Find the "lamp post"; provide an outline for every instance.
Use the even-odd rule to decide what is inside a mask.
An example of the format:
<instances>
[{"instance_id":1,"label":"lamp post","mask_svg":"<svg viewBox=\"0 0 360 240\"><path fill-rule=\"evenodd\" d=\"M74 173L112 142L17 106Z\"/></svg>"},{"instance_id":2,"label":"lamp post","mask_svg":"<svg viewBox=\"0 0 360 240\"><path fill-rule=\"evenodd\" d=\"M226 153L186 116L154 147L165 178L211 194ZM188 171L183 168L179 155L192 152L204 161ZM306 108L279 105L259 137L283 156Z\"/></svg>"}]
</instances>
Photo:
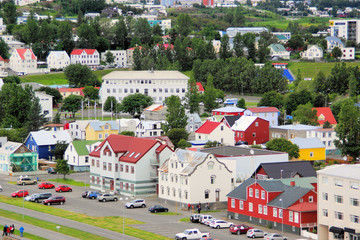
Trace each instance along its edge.
<instances>
[{"instance_id":1,"label":"lamp post","mask_svg":"<svg viewBox=\"0 0 360 240\"><path fill-rule=\"evenodd\" d=\"M281 178L282 180L283 173L283 169L280 170L281 174Z\"/></svg>"},{"instance_id":2,"label":"lamp post","mask_svg":"<svg viewBox=\"0 0 360 240\"><path fill-rule=\"evenodd\" d=\"M283 210L283 199L279 199L279 200L281 203L281 210L282 208L281 212L282 226L281 231L282 229L282 236L283 234L283 223L284 225L283 221L284 223L283 218L284 215Z\"/></svg>"},{"instance_id":3,"label":"lamp post","mask_svg":"<svg viewBox=\"0 0 360 240\"><path fill-rule=\"evenodd\" d=\"M123 217L122 215L123 219L123 230L122 234L123 236L123 240L125 239L125 221L124 217L125 213L124 210L125 212L125 205L123 208ZM126 198L124 198L124 200L128 200L127 196ZM123 198L120 198L121 202L123 199Z\"/></svg>"}]
</instances>

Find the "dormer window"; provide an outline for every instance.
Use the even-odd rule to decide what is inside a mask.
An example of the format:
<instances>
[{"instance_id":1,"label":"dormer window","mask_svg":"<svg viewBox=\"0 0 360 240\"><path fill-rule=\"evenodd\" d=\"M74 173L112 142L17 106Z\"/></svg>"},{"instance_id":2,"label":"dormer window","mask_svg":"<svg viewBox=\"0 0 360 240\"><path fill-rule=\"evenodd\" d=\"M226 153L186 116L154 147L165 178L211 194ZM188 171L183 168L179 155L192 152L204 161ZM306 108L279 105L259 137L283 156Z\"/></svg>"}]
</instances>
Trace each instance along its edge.
<instances>
[{"instance_id":1,"label":"dormer window","mask_svg":"<svg viewBox=\"0 0 360 240\"><path fill-rule=\"evenodd\" d=\"M123 155L125 156L130 152L128 151Z\"/></svg>"},{"instance_id":2,"label":"dormer window","mask_svg":"<svg viewBox=\"0 0 360 240\"><path fill-rule=\"evenodd\" d=\"M132 157L135 153L136 152L132 152L129 156L130 157Z\"/></svg>"},{"instance_id":3,"label":"dormer window","mask_svg":"<svg viewBox=\"0 0 360 240\"><path fill-rule=\"evenodd\" d=\"M139 152L134 158L136 159L140 154Z\"/></svg>"},{"instance_id":4,"label":"dormer window","mask_svg":"<svg viewBox=\"0 0 360 240\"><path fill-rule=\"evenodd\" d=\"M109 129L109 125L105 124L107 125L104 125L104 129L107 130Z\"/></svg>"}]
</instances>

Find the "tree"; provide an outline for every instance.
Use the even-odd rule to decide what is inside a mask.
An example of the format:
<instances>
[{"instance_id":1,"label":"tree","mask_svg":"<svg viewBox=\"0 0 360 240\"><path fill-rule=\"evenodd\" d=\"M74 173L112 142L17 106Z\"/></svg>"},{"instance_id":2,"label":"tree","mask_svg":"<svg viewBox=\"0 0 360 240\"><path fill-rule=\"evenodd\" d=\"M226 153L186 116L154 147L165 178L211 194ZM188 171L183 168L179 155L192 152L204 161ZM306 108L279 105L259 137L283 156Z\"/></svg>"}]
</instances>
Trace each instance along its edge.
<instances>
[{"instance_id":1,"label":"tree","mask_svg":"<svg viewBox=\"0 0 360 240\"><path fill-rule=\"evenodd\" d=\"M187 140L189 135L184 128L173 128L168 131L166 135L167 135L176 148L178 147L178 144L182 139Z\"/></svg>"},{"instance_id":2,"label":"tree","mask_svg":"<svg viewBox=\"0 0 360 240\"><path fill-rule=\"evenodd\" d=\"M62 159L64 158L64 154L69 144L64 141L59 141L55 144L55 148L53 150L49 151L54 155L55 159Z\"/></svg>"},{"instance_id":3,"label":"tree","mask_svg":"<svg viewBox=\"0 0 360 240\"><path fill-rule=\"evenodd\" d=\"M334 141L335 146L340 150L342 155L345 156L350 155L353 159L353 161L357 160L360 154L360 109L356 106L350 101L345 101L341 107L340 112L338 116L338 123L335 129L338 140Z\"/></svg>"},{"instance_id":4,"label":"tree","mask_svg":"<svg viewBox=\"0 0 360 240\"><path fill-rule=\"evenodd\" d=\"M323 129L327 129L332 128L332 126L329 121L325 121L323 125Z\"/></svg>"},{"instance_id":5,"label":"tree","mask_svg":"<svg viewBox=\"0 0 360 240\"><path fill-rule=\"evenodd\" d=\"M28 120L26 123L27 130L30 132L31 131L37 131L43 126L46 121L46 120L43 113L42 115L42 111L39 98L38 98L34 95L33 95L31 104L28 115Z\"/></svg>"},{"instance_id":6,"label":"tree","mask_svg":"<svg viewBox=\"0 0 360 240\"><path fill-rule=\"evenodd\" d=\"M296 78L293 83L294 83L295 87L299 87L297 86L299 85L302 80L303 82L302 74L301 76L301 71L299 68L296 76Z\"/></svg>"},{"instance_id":7,"label":"tree","mask_svg":"<svg viewBox=\"0 0 360 240\"><path fill-rule=\"evenodd\" d=\"M13 1L8 1L4 4L2 13L3 13L4 22L6 25L15 24L16 24L17 15L16 12L16 7Z\"/></svg>"},{"instance_id":8,"label":"tree","mask_svg":"<svg viewBox=\"0 0 360 240\"><path fill-rule=\"evenodd\" d=\"M299 105L296 110L292 113L295 121L300 123L301 124L310 125L314 126L319 125L318 120L317 114L317 110L312 108L314 107L312 105L309 101L308 103L303 105Z\"/></svg>"},{"instance_id":9,"label":"tree","mask_svg":"<svg viewBox=\"0 0 360 240\"><path fill-rule=\"evenodd\" d=\"M131 131L123 131L118 134L120 135L130 136L134 137L135 136L135 132Z\"/></svg>"},{"instance_id":10,"label":"tree","mask_svg":"<svg viewBox=\"0 0 360 240\"><path fill-rule=\"evenodd\" d=\"M185 106L189 111L191 113L198 113L199 111L199 107L200 97L196 83L193 77L194 76L191 76L188 82L188 87L187 91L185 95Z\"/></svg>"},{"instance_id":11,"label":"tree","mask_svg":"<svg viewBox=\"0 0 360 240\"><path fill-rule=\"evenodd\" d=\"M136 70L140 70L142 69L141 58L142 58L141 55L140 48L138 47L136 47L133 52L133 69Z\"/></svg>"},{"instance_id":12,"label":"tree","mask_svg":"<svg viewBox=\"0 0 360 240\"><path fill-rule=\"evenodd\" d=\"M139 93L135 93L137 94L132 94L125 97L122 101L118 109L122 112L128 113L133 117L137 116L139 117L143 109L147 108L149 106L153 103L153 99L149 96Z\"/></svg>"},{"instance_id":13,"label":"tree","mask_svg":"<svg viewBox=\"0 0 360 240\"><path fill-rule=\"evenodd\" d=\"M204 144L204 148L209 148L216 147L220 145L218 141L207 141L205 145Z\"/></svg>"},{"instance_id":14,"label":"tree","mask_svg":"<svg viewBox=\"0 0 360 240\"><path fill-rule=\"evenodd\" d=\"M294 144L290 141L283 138L275 138L266 143L266 145L267 149L277 151L283 152L287 152L289 155L289 160L295 158L299 158L299 146L295 144Z\"/></svg>"},{"instance_id":15,"label":"tree","mask_svg":"<svg viewBox=\"0 0 360 240\"><path fill-rule=\"evenodd\" d=\"M69 21L61 21L60 23L59 21L58 32L59 44L61 47L61 49L65 50L69 55L73 49L75 45L72 35L72 27Z\"/></svg>"},{"instance_id":16,"label":"tree","mask_svg":"<svg viewBox=\"0 0 360 240\"><path fill-rule=\"evenodd\" d=\"M82 97L78 95L71 95L64 99L63 104L61 108L62 111L67 111L71 113L72 113L73 118L75 119L75 113L79 110L81 109L82 103Z\"/></svg>"},{"instance_id":17,"label":"tree","mask_svg":"<svg viewBox=\"0 0 360 240\"><path fill-rule=\"evenodd\" d=\"M237 107L240 108L246 109L246 105L245 100L244 98L240 98L239 100L238 98Z\"/></svg>"},{"instance_id":18,"label":"tree","mask_svg":"<svg viewBox=\"0 0 360 240\"><path fill-rule=\"evenodd\" d=\"M352 72L349 78L350 78L349 83L349 96L352 97L357 97L358 93L358 81L354 72Z\"/></svg>"},{"instance_id":19,"label":"tree","mask_svg":"<svg viewBox=\"0 0 360 240\"><path fill-rule=\"evenodd\" d=\"M261 99L260 100L258 104L258 106L262 106L275 107L279 109L281 109L282 108L284 103L283 104L284 99L282 95L281 94L274 91L270 91L270 92L265 93Z\"/></svg>"},{"instance_id":20,"label":"tree","mask_svg":"<svg viewBox=\"0 0 360 240\"><path fill-rule=\"evenodd\" d=\"M123 17L120 17L118 22L115 24L114 31L114 36L115 34L113 41L115 46L117 46L122 49L126 49L127 44L126 44L128 33L125 22Z\"/></svg>"},{"instance_id":21,"label":"tree","mask_svg":"<svg viewBox=\"0 0 360 240\"><path fill-rule=\"evenodd\" d=\"M205 110L206 112L210 112L217 107L218 107L218 104L216 102L216 90L214 87L213 82L214 80L212 75L210 74L209 73L207 80L207 84L205 88L204 95L204 104Z\"/></svg>"},{"instance_id":22,"label":"tree","mask_svg":"<svg viewBox=\"0 0 360 240\"><path fill-rule=\"evenodd\" d=\"M10 49L7 43L2 39L0 39L0 56L4 59L8 59L9 57L9 51Z\"/></svg>"},{"instance_id":23,"label":"tree","mask_svg":"<svg viewBox=\"0 0 360 240\"><path fill-rule=\"evenodd\" d=\"M183 149L191 147L193 145L190 143L186 141L188 140L182 139L181 138L177 145L177 147Z\"/></svg>"},{"instance_id":24,"label":"tree","mask_svg":"<svg viewBox=\"0 0 360 240\"><path fill-rule=\"evenodd\" d=\"M295 52L299 49L303 48L304 44L303 37L298 34L295 35L290 38L292 39L289 39L287 45L291 50Z\"/></svg>"},{"instance_id":25,"label":"tree","mask_svg":"<svg viewBox=\"0 0 360 240\"><path fill-rule=\"evenodd\" d=\"M342 56L342 52L340 48L338 47L334 47L332 51L331 52L331 53L334 58L334 59L338 59Z\"/></svg>"},{"instance_id":26,"label":"tree","mask_svg":"<svg viewBox=\"0 0 360 240\"><path fill-rule=\"evenodd\" d=\"M59 173L60 174L62 174L64 179L66 178L66 175L70 174L70 169L66 160L62 159L60 159L56 160L57 164L56 163L55 171Z\"/></svg>"},{"instance_id":27,"label":"tree","mask_svg":"<svg viewBox=\"0 0 360 240\"><path fill-rule=\"evenodd\" d=\"M97 47L98 46L98 42L97 41L98 37L96 32L94 28L90 25L86 23L82 23L77 29L78 34L79 38L79 47L82 48L88 48L93 49Z\"/></svg>"},{"instance_id":28,"label":"tree","mask_svg":"<svg viewBox=\"0 0 360 240\"><path fill-rule=\"evenodd\" d=\"M342 107L346 102L350 102L350 104L355 104L355 102L353 98L344 98L346 99L341 99L337 101L334 102L330 107L333 114L337 122L339 122L339 118L338 116Z\"/></svg>"},{"instance_id":29,"label":"tree","mask_svg":"<svg viewBox=\"0 0 360 240\"><path fill-rule=\"evenodd\" d=\"M18 76L8 76L4 78L3 79L3 83L11 83L20 84L21 80Z\"/></svg>"},{"instance_id":30,"label":"tree","mask_svg":"<svg viewBox=\"0 0 360 240\"><path fill-rule=\"evenodd\" d=\"M55 105L61 102L63 98L61 94L58 89L44 86L36 90L36 91L43 92L44 92L49 95L53 96L53 105Z\"/></svg>"},{"instance_id":31,"label":"tree","mask_svg":"<svg viewBox=\"0 0 360 240\"><path fill-rule=\"evenodd\" d=\"M227 34L226 34L222 37L221 42L220 49L219 56L220 54L220 59L224 59L228 58L232 56L232 53L230 49L229 38Z\"/></svg>"},{"instance_id":32,"label":"tree","mask_svg":"<svg viewBox=\"0 0 360 240\"><path fill-rule=\"evenodd\" d=\"M107 51L105 55L105 61L108 65L112 65L114 63L115 59L114 55L109 51Z\"/></svg>"},{"instance_id":33,"label":"tree","mask_svg":"<svg viewBox=\"0 0 360 240\"><path fill-rule=\"evenodd\" d=\"M306 90L302 90L299 92L293 92L288 95L285 99L285 103L284 106L287 114L289 115L293 114L291 113L296 110L299 105L309 103L307 102L312 102L312 96L310 92Z\"/></svg>"},{"instance_id":34,"label":"tree","mask_svg":"<svg viewBox=\"0 0 360 240\"><path fill-rule=\"evenodd\" d=\"M97 86L101 84L95 75L86 65L82 65L79 63L75 64L71 64L65 68L64 72L65 76L68 81L70 87L78 87L93 86Z\"/></svg>"},{"instance_id":35,"label":"tree","mask_svg":"<svg viewBox=\"0 0 360 240\"><path fill-rule=\"evenodd\" d=\"M187 121L188 117L185 113L185 107L181 104L181 100L178 96L172 95L165 100L165 103L167 107L166 120L166 122L162 127L165 133L166 134L170 129L177 128L185 128L187 124Z\"/></svg>"},{"instance_id":36,"label":"tree","mask_svg":"<svg viewBox=\"0 0 360 240\"><path fill-rule=\"evenodd\" d=\"M52 123L56 124L60 124L61 122L61 113L60 114L59 110L53 118L53 119Z\"/></svg>"},{"instance_id":37,"label":"tree","mask_svg":"<svg viewBox=\"0 0 360 240\"><path fill-rule=\"evenodd\" d=\"M113 113L111 114L117 113L118 107L118 103L115 97L113 96L108 96L106 100L103 107L104 111L109 112Z\"/></svg>"},{"instance_id":38,"label":"tree","mask_svg":"<svg viewBox=\"0 0 360 240\"><path fill-rule=\"evenodd\" d=\"M178 17L176 19L176 24L175 28L177 32L180 36L182 38L184 38L189 35L192 30L192 26L193 26L190 16L187 14L180 13Z\"/></svg>"},{"instance_id":39,"label":"tree","mask_svg":"<svg viewBox=\"0 0 360 240\"><path fill-rule=\"evenodd\" d=\"M326 85L327 79L325 76L325 74L320 70L316 76L314 80L314 88L315 92L317 92L322 93L326 91L327 87Z\"/></svg>"},{"instance_id":40,"label":"tree","mask_svg":"<svg viewBox=\"0 0 360 240\"><path fill-rule=\"evenodd\" d=\"M145 44L150 45L151 43L151 28L147 20L143 18L139 18L136 23L135 26L135 36L137 36L142 44Z\"/></svg>"},{"instance_id":41,"label":"tree","mask_svg":"<svg viewBox=\"0 0 360 240\"><path fill-rule=\"evenodd\" d=\"M239 57L243 57L244 53L244 45L241 33L237 33L234 38L233 48L236 56Z\"/></svg>"},{"instance_id":42,"label":"tree","mask_svg":"<svg viewBox=\"0 0 360 240\"><path fill-rule=\"evenodd\" d=\"M91 100L95 100L99 99L99 89L96 88L92 86L86 86L83 90L84 98L90 99Z\"/></svg>"}]
</instances>

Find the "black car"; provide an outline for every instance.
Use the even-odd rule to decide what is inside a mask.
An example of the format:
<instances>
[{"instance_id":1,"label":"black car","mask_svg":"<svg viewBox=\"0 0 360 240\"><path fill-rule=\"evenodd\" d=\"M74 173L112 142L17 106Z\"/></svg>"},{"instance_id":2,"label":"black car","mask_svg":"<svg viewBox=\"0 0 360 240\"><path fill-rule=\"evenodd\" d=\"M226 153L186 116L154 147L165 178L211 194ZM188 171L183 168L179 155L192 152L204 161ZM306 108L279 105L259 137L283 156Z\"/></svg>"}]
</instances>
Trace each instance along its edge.
<instances>
[{"instance_id":1,"label":"black car","mask_svg":"<svg viewBox=\"0 0 360 240\"><path fill-rule=\"evenodd\" d=\"M81 196L84 198L86 198L88 193L90 192L87 190L83 192L82 192Z\"/></svg>"},{"instance_id":2,"label":"black car","mask_svg":"<svg viewBox=\"0 0 360 240\"><path fill-rule=\"evenodd\" d=\"M168 208L164 207L160 205L155 205L153 206L148 209L151 213L164 212L168 212Z\"/></svg>"},{"instance_id":3,"label":"black car","mask_svg":"<svg viewBox=\"0 0 360 240\"><path fill-rule=\"evenodd\" d=\"M199 223L200 221L200 216L202 215L198 214L192 214L190 218L190 221L194 223Z\"/></svg>"},{"instance_id":4,"label":"black car","mask_svg":"<svg viewBox=\"0 0 360 240\"><path fill-rule=\"evenodd\" d=\"M32 196L30 199L31 202L35 202L37 203L42 202L42 201L51 197L52 197L52 193L42 193L33 195Z\"/></svg>"},{"instance_id":5,"label":"black car","mask_svg":"<svg viewBox=\"0 0 360 240\"><path fill-rule=\"evenodd\" d=\"M56 174L57 172L56 173L55 168L51 167L47 169L48 173L52 174Z\"/></svg>"}]
</instances>

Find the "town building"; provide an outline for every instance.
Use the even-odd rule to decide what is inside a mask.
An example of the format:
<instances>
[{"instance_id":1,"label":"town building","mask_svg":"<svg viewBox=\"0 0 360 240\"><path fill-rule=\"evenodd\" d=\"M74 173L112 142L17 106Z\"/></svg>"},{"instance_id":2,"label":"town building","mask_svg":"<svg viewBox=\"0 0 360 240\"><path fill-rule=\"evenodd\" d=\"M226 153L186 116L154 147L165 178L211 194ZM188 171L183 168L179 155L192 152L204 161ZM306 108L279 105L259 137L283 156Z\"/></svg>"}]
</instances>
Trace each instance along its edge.
<instances>
[{"instance_id":1,"label":"town building","mask_svg":"<svg viewBox=\"0 0 360 240\"><path fill-rule=\"evenodd\" d=\"M185 128L188 133L194 132L202 125L202 121L200 117L197 113L193 113L193 114L188 113L187 115L188 117L188 123L186 127Z\"/></svg>"},{"instance_id":2,"label":"town building","mask_svg":"<svg viewBox=\"0 0 360 240\"><path fill-rule=\"evenodd\" d=\"M247 108L244 112L244 116L256 116L264 119L268 121L270 126L278 126L278 119L280 112L276 107L258 107L254 108Z\"/></svg>"},{"instance_id":3,"label":"town building","mask_svg":"<svg viewBox=\"0 0 360 240\"><path fill-rule=\"evenodd\" d=\"M99 52L95 49L75 49L71 52L70 56L71 60L71 64L80 64L90 66L96 66L100 65L100 56Z\"/></svg>"},{"instance_id":4,"label":"town building","mask_svg":"<svg viewBox=\"0 0 360 240\"><path fill-rule=\"evenodd\" d=\"M114 59L114 63L112 63L118 67L124 68L127 67L127 57L126 50L108 50L105 52L101 53L101 60L104 62L106 62L106 54L109 52L113 55Z\"/></svg>"},{"instance_id":5,"label":"town building","mask_svg":"<svg viewBox=\"0 0 360 240\"><path fill-rule=\"evenodd\" d=\"M352 40L357 42L355 43L360 43L360 21L357 19L338 19L334 20L332 19L329 21L330 25L330 32L331 36L337 37L339 38L343 38L347 40Z\"/></svg>"},{"instance_id":6,"label":"town building","mask_svg":"<svg viewBox=\"0 0 360 240\"><path fill-rule=\"evenodd\" d=\"M15 49L12 53L10 59L10 67L13 71L24 72L36 72L37 66L37 57L36 57L31 49Z\"/></svg>"},{"instance_id":7,"label":"town building","mask_svg":"<svg viewBox=\"0 0 360 240\"><path fill-rule=\"evenodd\" d=\"M83 141L77 140L71 142L66 149L64 153L64 159L68 161L67 162L70 168L70 170L75 171L88 171L90 170L90 166L89 153L93 151L98 146L101 144L101 141L95 140Z\"/></svg>"},{"instance_id":8,"label":"town building","mask_svg":"<svg viewBox=\"0 0 360 240\"><path fill-rule=\"evenodd\" d=\"M254 144L261 144L269 141L269 121L259 117L253 116L242 116L232 125L231 129L235 134L235 143L239 142L240 141L244 141L251 145Z\"/></svg>"},{"instance_id":9,"label":"town building","mask_svg":"<svg viewBox=\"0 0 360 240\"><path fill-rule=\"evenodd\" d=\"M127 196L135 196L145 194L153 194L158 193L158 168L163 165L165 161L170 157L173 151L167 145L155 140L151 139L112 134L107 138L93 151L89 155L91 163L90 168L90 185L92 189L103 191L110 191Z\"/></svg>"},{"instance_id":10,"label":"town building","mask_svg":"<svg viewBox=\"0 0 360 240\"><path fill-rule=\"evenodd\" d=\"M320 126L322 126L327 122L333 126L336 126L337 124L337 122L330 108L331 107L317 107L319 108L313 108L313 110L315 109L317 112L318 122Z\"/></svg>"},{"instance_id":11,"label":"town building","mask_svg":"<svg viewBox=\"0 0 360 240\"><path fill-rule=\"evenodd\" d=\"M67 130L68 130L73 140L85 140L86 138L86 127L91 120L77 120L69 123L69 126Z\"/></svg>"},{"instance_id":12,"label":"town building","mask_svg":"<svg viewBox=\"0 0 360 240\"><path fill-rule=\"evenodd\" d=\"M66 51L50 51L49 55L47 56L47 60L48 68L53 69L63 69L69 65L70 65L70 58Z\"/></svg>"},{"instance_id":13,"label":"town building","mask_svg":"<svg viewBox=\"0 0 360 240\"><path fill-rule=\"evenodd\" d=\"M354 60L355 58L355 48L353 47L347 47L345 48L346 47L342 48L341 47L342 55L340 59L343 60Z\"/></svg>"},{"instance_id":14,"label":"town building","mask_svg":"<svg viewBox=\"0 0 360 240\"><path fill-rule=\"evenodd\" d=\"M268 32L269 30L267 28L263 27L231 27L226 29L226 33L229 37L230 38L234 38L238 32L239 33L242 35L247 34L245 33L250 33L259 34L263 32Z\"/></svg>"},{"instance_id":15,"label":"town building","mask_svg":"<svg viewBox=\"0 0 360 240\"><path fill-rule=\"evenodd\" d=\"M299 157L298 159L310 161L322 161L326 160L326 151L325 146L321 140L317 138L294 138L289 140L291 141L291 142L299 146Z\"/></svg>"},{"instance_id":16,"label":"town building","mask_svg":"<svg viewBox=\"0 0 360 240\"><path fill-rule=\"evenodd\" d=\"M139 49L140 53L142 51L143 47L141 46L135 46L137 47L133 47L126 50L127 60L127 64L125 64L129 67L131 67L133 63L133 54L136 48Z\"/></svg>"},{"instance_id":17,"label":"town building","mask_svg":"<svg viewBox=\"0 0 360 240\"><path fill-rule=\"evenodd\" d=\"M320 47L316 45L309 45L306 51L300 53L301 58L308 60L313 60L318 61L322 59L323 57L323 49Z\"/></svg>"},{"instance_id":18,"label":"town building","mask_svg":"<svg viewBox=\"0 0 360 240\"><path fill-rule=\"evenodd\" d=\"M281 59L288 60L290 59L290 52L286 50L284 46L280 44L272 44L269 46L270 52L270 56L273 60L277 59Z\"/></svg>"},{"instance_id":19,"label":"town building","mask_svg":"<svg viewBox=\"0 0 360 240\"><path fill-rule=\"evenodd\" d=\"M129 119L121 118L116 120L117 124L119 127L119 132L127 131L131 131L135 133L136 131L137 126L139 125L140 121L138 118Z\"/></svg>"},{"instance_id":20,"label":"town building","mask_svg":"<svg viewBox=\"0 0 360 240\"><path fill-rule=\"evenodd\" d=\"M175 71L113 71L103 77L103 80L101 90L101 101L105 102L108 97L111 96L115 97L118 101L122 101L123 98L131 94L138 93L144 94L153 98L154 103L163 103L168 96L175 95L184 100L187 89L188 77L182 73Z\"/></svg>"},{"instance_id":21,"label":"town building","mask_svg":"<svg viewBox=\"0 0 360 240\"><path fill-rule=\"evenodd\" d=\"M85 128L85 134L86 140L103 140L105 139L112 134L118 134L119 132L119 128L116 122L117 121L98 121L94 120L96 121L89 121L86 127Z\"/></svg>"},{"instance_id":22,"label":"town building","mask_svg":"<svg viewBox=\"0 0 360 240\"><path fill-rule=\"evenodd\" d=\"M47 121L51 121L53 117L53 96L45 93L45 92L34 91L35 95L39 100L39 103L41 107L41 115L42 113L47 120Z\"/></svg>"},{"instance_id":23,"label":"town building","mask_svg":"<svg viewBox=\"0 0 360 240\"><path fill-rule=\"evenodd\" d=\"M144 114L144 119L147 120L158 121L165 120L167 111L167 107L162 104L154 104L144 109L143 116Z\"/></svg>"},{"instance_id":24,"label":"town building","mask_svg":"<svg viewBox=\"0 0 360 240\"><path fill-rule=\"evenodd\" d=\"M338 38L333 36L329 36L324 39L327 41L327 52L329 53L336 47L340 48L341 49L345 47L345 46L342 41Z\"/></svg>"},{"instance_id":25,"label":"town building","mask_svg":"<svg viewBox=\"0 0 360 240\"><path fill-rule=\"evenodd\" d=\"M152 27L157 26L155 25L159 25L161 28L164 34L165 34L166 30L171 28L171 19L163 19L161 20L148 20L149 25Z\"/></svg>"},{"instance_id":26,"label":"town building","mask_svg":"<svg viewBox=\"0 0 360 240\"><path fill-rule=\"evenodd\" d=\"M215 141L219 143L219 144L233 146L235 145L234 132L225 124L221 122L206 121L200 128L195 131L195 141L201 141L205 143L209 141Z\"/></svg>"},{"instance_id":27,"label":"town building","mask_svg":"<svg viewBox=\"0 0 360 240\"><path fill-rule=\"evenodd\" d=\"M160 120L156 121L147 120L143 120L139 122L140 123L136 126L135 135L135 136L140 137L148 137L159 136L163 135L163 131L161 127L165 122Z\"/></svg>"},{"instance_id":28,"label":"town building","mask_svg":"<svg viewBox=\"0 0 360 240\"><path fill-rule=\"evenodd\" d=\"M224 107L212 110L212 114L213 116L220 115L228 116L229 115L237 115L241 116L245 114L244 113L245 109L236 107L234 106L226 106Z\"/></svg>"},{"instance_id":29,"label":"town building","mask_svg":"<svg viewBox=\"0 0 360 240\"><path fill-rule=\"evenodd\" d=\"M359 206L360 192L359 190L360 178L359 174L360 170L360 166L356 164L349 164L344 165L335 165L329 166L317 172L318 176L318 190L319 194L318 205L318 227L317 231L319 240L350 239L359 239L360 231L359 223L360 213Z\"/></svg>"},{"instance_id":30,"label":"town building","mask_svg":"<svg viewBox=\"0 0 360 240\"><path fill-rule=\"evenodd\" d=\"M223 163L216 158L213 154L202 152L197 152L188 150L178 149L159 167L159 199L180 203L182 207L186 207L189 204L207 203L226 202L227 200L226 194L235 188L235 182L232 171Z\"/></svg>"}]
</instances>

